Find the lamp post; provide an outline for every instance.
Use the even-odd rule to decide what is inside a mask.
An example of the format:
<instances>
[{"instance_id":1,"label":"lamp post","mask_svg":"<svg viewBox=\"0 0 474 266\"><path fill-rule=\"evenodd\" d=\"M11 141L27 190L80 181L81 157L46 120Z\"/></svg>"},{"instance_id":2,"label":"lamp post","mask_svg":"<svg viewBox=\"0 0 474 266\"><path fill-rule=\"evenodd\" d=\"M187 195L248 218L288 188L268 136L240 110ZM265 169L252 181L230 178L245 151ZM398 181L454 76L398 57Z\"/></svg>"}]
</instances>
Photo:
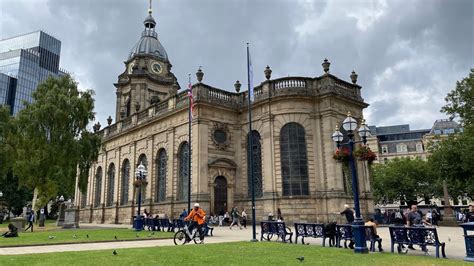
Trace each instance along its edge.
<instances>
[{"instance_id":1,"label":"lamp post","mask_svg":"<svg viewBox=\"0 0 474 266\"><path fill-rule=\"evenodd\" d=\"M144 166L140 161L140 165L137 168L135 172L136 180L136 186L138 190L138 206L137 215L134 221L134 229L137 231L141 231L143 228L143 220L140 215L141 201L141 190L142 184L146 182L146 178L148 173Z\"/></svg>"},{"instance_id":2,"label":"lamp post","mask_svg":"<svg viewBox=\"0 0 474 266\"><path fill-rule=\"evenodd\" d=\"M352 174L352 186L354 197L354 203L356 216L354 222L352 223L353 233L355 240L355 246L354 253L369 253L366 245L364 221L363 220L360 213L359 196L358 181L353 152L354 150L354 144L362 142L365 146L366 142L366 138L370 136L370 130L365 123L363 119L359 129L358 130L359 135L362 139L362 141L354 141L354 132L357 128L357 122L351 115L349 111L346 118L343 122L342 125L344 129L347 133L347 137L349 138L348 142L342 143L344 137L337 127L335 132L331 136L333 141L337 144L338 150L342 144L347 144L349 147L349 164Z\"/></svg>"}]
</instances>

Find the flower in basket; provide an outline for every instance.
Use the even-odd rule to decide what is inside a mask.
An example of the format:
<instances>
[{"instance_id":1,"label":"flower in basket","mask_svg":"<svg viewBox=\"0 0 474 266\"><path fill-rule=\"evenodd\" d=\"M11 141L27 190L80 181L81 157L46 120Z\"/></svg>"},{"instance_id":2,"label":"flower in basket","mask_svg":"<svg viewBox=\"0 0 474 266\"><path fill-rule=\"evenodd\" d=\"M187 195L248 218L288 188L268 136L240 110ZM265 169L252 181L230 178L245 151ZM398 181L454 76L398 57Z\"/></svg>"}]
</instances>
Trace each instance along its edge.
<instances>
[{"instance_id":1,"label":"flower in basket","mask_svg":"<svg viewBox=\"0 0 474 266\"><path fill-rule=\"evenodd\" d=\"M339 162L348 162L349 160L349 149L347 148L338 148L333 156L333 160L334 159Z\"/></svg>"},{"instance_id":2,"label":"flower in basket","mask_svg":"<svg viewBox=\"0 0 474 266\"><path fill-rule=\"evenodd\" d=\"M377 158L376 154L367 146L360 146L354 153L354 155L358 160L367 161L369 164L376 160Z\"/></svg>"},{"instance_id":3,"label":"flower in basket","mask_svg":"<svg viewBox=\"0 0 474 266\"><path fill-rule=\"evenodd\" d=\"M149 183L144 179L137 179L135 181L134 179L133 185L136 187L145 186Z\"/></svg>"}]
</instances>

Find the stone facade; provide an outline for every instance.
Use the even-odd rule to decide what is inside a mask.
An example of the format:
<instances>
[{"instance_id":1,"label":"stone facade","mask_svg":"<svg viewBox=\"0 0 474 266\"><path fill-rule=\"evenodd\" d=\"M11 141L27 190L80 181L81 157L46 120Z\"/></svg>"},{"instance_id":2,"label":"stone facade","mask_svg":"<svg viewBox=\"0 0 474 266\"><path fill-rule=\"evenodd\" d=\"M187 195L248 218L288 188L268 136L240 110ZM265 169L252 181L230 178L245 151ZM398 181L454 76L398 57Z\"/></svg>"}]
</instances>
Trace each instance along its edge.
<instances>
[{"instance_id":1,"label":"stone facade","mask_svg":"<svg viewBox=\"0 0 474 266\"><path fill-rule=\"evenodd\" d=\"M256 199L256 220L264 219L269 213L276 214L279 208L287 221L324 221L337 218L345 203L353 204L351 192L346 190L342 173L342 166L332 158L335 148L331 138L334 128L343 121L349 110L358 121L367 105L361 97L361 87L354 82L347 82L329 74L329 64L323 75L315 77L289 77L272 79L266 70L267 80L255 87L252 105L252 126L257 142L253 146L258 147L253 164L261 177L257 185L260 193ZM76 204L81 205L80 218L82 222L113 223L130 223L137 210L137 190L133 185L135 169L141 160L146 167L148 174L142 207L154 215L165 215L176 218L187 205L187 199L181 195L184 180L180 177L187 168L183 163L185 146L188 141L188 118L189 100L187 91L179 91L179 86L171 70L171 65L167 58L146 51L134 53L125 63L125 71L120 75L116 84L117 92L116 122L97 132L103 139L100 155L90 171L87 191L83 192L76 188ZM202 82L203 71L199 70L197 74L199 82L191 86L194 99L192 124L191 171L191 201L200 203L206 213L215 213L236 206L250 214L251 203L248 191L247 144L249 129L247 91L231 92L213 87ZM362 214L374 211L367 166L362 161L358 166ZM288 135L281 132L297 132L298 136ZM300 158L295 169L294 156ZM298 170L299 176L294 178L294 169ZM299 147L293 148L297 137Z\"/></svg>"}]
</instances>

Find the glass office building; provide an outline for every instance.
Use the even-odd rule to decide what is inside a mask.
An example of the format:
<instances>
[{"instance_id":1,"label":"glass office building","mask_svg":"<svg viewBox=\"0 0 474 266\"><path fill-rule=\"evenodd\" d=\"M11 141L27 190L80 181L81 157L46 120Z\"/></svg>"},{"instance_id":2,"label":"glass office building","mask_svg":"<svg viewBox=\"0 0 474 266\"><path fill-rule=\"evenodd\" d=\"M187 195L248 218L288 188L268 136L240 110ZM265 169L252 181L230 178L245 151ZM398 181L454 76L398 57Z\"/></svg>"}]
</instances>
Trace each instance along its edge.
<instances>
[{"instance_id":1,"label":"glass office building","mask_svg":"<svg viewBox=\"0 0 474 266\"><path fill-rule=\"evenodd\" d=\"M32 102L32 94L36 89L39 83L44 80L49 76L59 76L65 73L59 70L61 42L57 39L41 31L26 34L6 39L0 40L0 105L6 105L10 106L11 113L15 114L23 108L23 101Z\"/></svg>"}]
</instances>

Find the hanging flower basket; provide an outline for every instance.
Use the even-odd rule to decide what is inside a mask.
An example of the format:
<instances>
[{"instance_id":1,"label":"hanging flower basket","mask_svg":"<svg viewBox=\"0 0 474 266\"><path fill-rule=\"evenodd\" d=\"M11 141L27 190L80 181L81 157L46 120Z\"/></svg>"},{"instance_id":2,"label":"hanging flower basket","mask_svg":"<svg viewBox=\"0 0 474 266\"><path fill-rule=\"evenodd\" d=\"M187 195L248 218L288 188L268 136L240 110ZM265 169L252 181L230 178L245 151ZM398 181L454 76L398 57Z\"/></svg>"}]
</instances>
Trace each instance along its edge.
<instances>
[{"instance_id":1,"label":"hanging flower basket","mask_svg":"<svg viewBox=\"0 0 474 266\"><path fill-rule=\"evenodd\" d=\"M149 183L144 179L136 179L138 180L134 180L133 185L136 187L145 186Z\"/></svg>"},{"instance_id":2,"label":"hanging flower basket","mask_svg":"<svg viewBox=\"0 0 474 266\"><path fill-rule=\"evenodd\" d=\"M367 146L361 146L355 150L354 155L357 159L363 161L367 161L370 165L375 159L376 161L377 157L375 153Z\"/></svg>"},{"instance_id":3,"label":"hanging flower basket","mask_svg":"<svg viewBox=\"0 0 474 266\"><path fill-rule=\"evenodd\" d=\"M347 148L338 148L340 149L336 150L335 154L333 155L333 159L339 162L345 163L349 162L349 149Z\"/></svg>"}]
</instances>

